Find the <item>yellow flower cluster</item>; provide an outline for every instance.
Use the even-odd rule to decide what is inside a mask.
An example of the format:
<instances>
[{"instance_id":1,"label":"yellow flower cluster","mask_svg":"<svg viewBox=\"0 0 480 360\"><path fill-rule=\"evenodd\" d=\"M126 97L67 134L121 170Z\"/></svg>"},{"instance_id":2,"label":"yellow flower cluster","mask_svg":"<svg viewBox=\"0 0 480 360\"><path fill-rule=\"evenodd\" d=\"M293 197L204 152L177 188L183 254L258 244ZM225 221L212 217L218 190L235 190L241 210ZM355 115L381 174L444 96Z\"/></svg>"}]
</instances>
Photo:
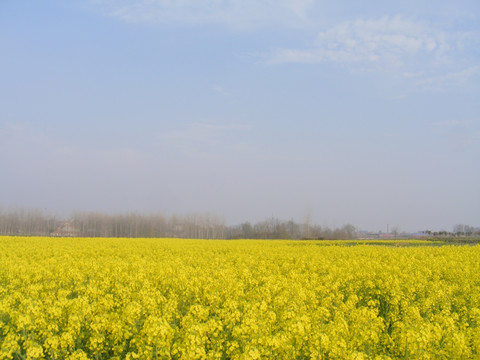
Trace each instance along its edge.
<instances>
[{"instance_id":1,"label":"yellow flower cluster","mask_svg":"<svg viewBox=\"0 0 480 360\"><path fill-rule=\"evenodd\" d=\"M163 239L38 238L0 237L0 359L66 359L71 360L104 359L446 359L480 359L480 247L395 247L358 245L345 247L335 243L288 241L218 241Z\"/></svg>"}]
</instances>

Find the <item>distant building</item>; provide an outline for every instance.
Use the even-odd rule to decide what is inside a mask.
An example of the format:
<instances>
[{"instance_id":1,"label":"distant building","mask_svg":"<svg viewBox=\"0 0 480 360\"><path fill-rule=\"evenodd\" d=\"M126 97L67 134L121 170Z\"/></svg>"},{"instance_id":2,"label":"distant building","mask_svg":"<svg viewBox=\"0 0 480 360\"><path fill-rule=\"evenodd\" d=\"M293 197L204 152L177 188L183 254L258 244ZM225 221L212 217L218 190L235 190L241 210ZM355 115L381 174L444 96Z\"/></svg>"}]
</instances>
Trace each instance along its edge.
<instances>
[{"instance_id":1,"label":"distant building","mask_svg":"<svg viewBox=\"0 0 480 360\"><path fill-rule=\"evenodd\" d=\"M380 234L379 235L379 239L394 239L396 236L394 234L390 233L382 233Z\"/></svg>"},{"instance_id":2,"label":"distant building","mask_svg":"<svg viewBox=\"0 0 480 360\"><path fill-rule=\"evenodd\" d=\"M50 234L51 236L60 237L76 237L80 236L80 230L79 230L72 225L70 221L64 221L57 227L55 231Z\"/></svg>"}]
</instances>

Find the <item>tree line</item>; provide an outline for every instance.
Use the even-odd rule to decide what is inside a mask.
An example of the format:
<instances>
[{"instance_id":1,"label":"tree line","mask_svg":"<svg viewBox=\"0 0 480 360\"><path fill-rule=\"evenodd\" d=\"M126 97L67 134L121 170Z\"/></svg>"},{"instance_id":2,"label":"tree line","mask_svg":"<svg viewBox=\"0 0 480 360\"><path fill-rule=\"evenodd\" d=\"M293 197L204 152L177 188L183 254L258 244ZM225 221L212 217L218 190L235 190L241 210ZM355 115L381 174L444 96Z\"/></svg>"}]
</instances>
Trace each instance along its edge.
<instances>
[{"instance_id":1,"label":"tree line","mask_svg":"<svg viewBox=\"0 0 480 360\"><path fill-rule=\"evenodd\" d=\"M53 232L58 224L58 220L53 216L49 216L39 209L18 209L10 211L3 211L0 207L0 234L5 235L28 235L43 236L48 235Z\"/></svg>"},{"instance_id":2,"label":"tree line","mask_svg":"<svg viewBox=\"0 0 480 360\"><path fill-rule=\"evenodd\" d=\"M453 226L453 231L436 231L426 230L422 232L428 236L444 238L465 237L471 237L476 238L480 237L480 227L476 227L464 224L457 224Z\"/></svg>"},{"instance_id":3,"label":"tree line","mask_svg":"<svg viewBox=\"0 0 480 360\"><path fill-rule=\"evenodd\" d=\"M95 212L74 212L71 217L67 219L59 218L39 209L19 209L4 211L0 207L0 235L41 236L117 237L161 237L215 239L349 239L363 236L357 232L353 225L347 224L337 228L331 228L310 223L309 215L303 224L292 220L284 221L274 217L254 223L246 222L236 225L227 225L224 217L213 214L194 214L165 216L157 214L140 214L136 213L118 214L107 214ZM458 224L453 227L453 232L446 231L434 232L428 230L424 232L427 236L442 237L480 237L480 227L475 227L463 224Z\"/></svg>"},{"instance_id":4,"label":"tree line","mask_svg":"<svg viewBox=\"0 0 480 360\"><path fill-rule=\"evenodd\" d=\"M136 213L120 214L107 214L95 212L74 212L70 218L62 219L38 209L20 209L9 211L0 210L0 235L40 236L70 236L93 237L165 237L211 239L238 239L242 238L255 239L351 239L356 237L355 227L349 224L333 229L311 224L309 218L303 223L299 223L292 220L284 221L273 217L269 219L253 223L247 222L237 225L226 225L225 219L221 216L210 214L197 214L164 216L157 214L140 214Z\"/></svg>"}]
</instances>

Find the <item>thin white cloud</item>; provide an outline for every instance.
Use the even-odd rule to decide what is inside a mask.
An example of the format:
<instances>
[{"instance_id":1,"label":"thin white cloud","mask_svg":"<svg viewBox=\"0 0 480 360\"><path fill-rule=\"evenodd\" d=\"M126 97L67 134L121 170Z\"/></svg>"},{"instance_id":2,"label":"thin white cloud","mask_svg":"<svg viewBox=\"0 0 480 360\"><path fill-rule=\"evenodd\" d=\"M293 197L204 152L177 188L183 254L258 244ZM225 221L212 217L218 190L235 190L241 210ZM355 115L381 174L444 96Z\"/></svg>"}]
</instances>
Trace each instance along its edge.
<instances>
[{"instance_id":1,"label":"thin white cloud","mask_svg":"<svg viewBox=\"0 0 480 360\"><path fill-rule=\"evenodd\" d=\"M251 125L235 124L219 124L202 121L196 121L184 125L176 129L162 133L158 135L159 144L176 149L181 153L190 157L194 157L215 154L215 156L220 156L226 152L233 151L237 152L246 145L241 140L243 133L251 129Z\"/></svg>"},{"instance_id":2,"label":"thin white cloud","mask_svg":"<svg viewBox=\"0 0 480 360\"><path fill-rule=\"evenodd\" d=\"M223 86L222 86L218 84L215 84L212 86L213 90L214 90L219 93L223 95L228 95L228 93Z\"/></svg>"},{"instance_id":3,"label":"thin white cloud","mask_svg":"<svg viewBox=\"0 0 480 360\"><path fill-rule=\"evenodd\" d=\"M457 71L451 72L436 76L427 77L418 81L417 84L422 87L429 90L441 90L449 87L450 86L461 86L467 83L471 78L480 76L480 66L473 66L468 68Z\"/></svg>"},{"instance_id":4,"label":"thin white cloud","mask_svg":"<svg viewBox=\"0 0 480 360\"><path fill-rule=\"evenodd\" d=\"M214 123L201 121L196 121L189 123L178 129L163 134L164 137L176 140L201 141L210 142L216 139L222 137L226 133L232 131L249 129L250 127L246 125L229 124L223 125L219 125Z\"/></svg>"},{"instance_id":5,"label":"thin white cloud","mask_svg":"<svg viewBox=\"0 0 480 360\"><path fill-rule=\"evenodd\" d=\"M0 134L2 133L6 135L13 133L16 133L21 132L27 129L28 125L27 123L23 122L16 123L14 122L7 122L3 123L0 123Z\"/></svg>"},{"instance_id":6,"label":"thin white cloud","mask_svg":"<svg viewBox=\"0 0 480 360\"><path fill-rule=\"evenodd\" d=\"M327 30L319 33L310 48L304 49L277 49L268 55L268 62L275 63L303 62L308 63L328 62L343 63L356 63L360 62L379 63L385 63L391 65L399 65L411 61L410 57L423 56L440 59L450 49L451 45L448 41L446 33L421 22L416 22L399 16L385 17L377 19L347 21L334 26Z\"/></svg>"},{"instance_id":7,"label":"thin white cloud","mask_svg":"<svg viewBox=\"0 0 480 360\"><path fill-rule=\"evenodd\" d=\"M374 19L360 19L340 23L318 34L309 47L301 48L277 48L266 54L261 55L265 63L270 64L300 63L321 64L339 64L355 71L386 71L398 80L402 79L422 90L439 90L464 86L480 73L480 66L476 52L480 43L480 33L472 31L456 31L445 29L423 21L417 21L400 16L384 17Z\"/></svg>"},{"instance_id":8,"label":"thin white cloud","mask_svg":"<svg viewBox=\"0 0 480 360\"><path fill-rule=\"evenodd\" d=\"M468 126L472 123L469 121L454 119L450 119L448 120L438 121L432 122L432 125L438 128L454 127L461 126Z\"/></svg>"},{"instance_id":9,"label":"thin white cloud","mask_svg":"<svg viewBox=\"0 0 480 360\"><path fill-rule=\"evenodd\" d=\"M116 148L102 149L96 150L91 152L91 156L98 159L100 164L108 164L112 166L137 166L145 163L145 154L136 149L132 148L124 147L126 148Z\"/></svg>"},{"instance_id":10,"label":"thin white cloud","mask_svg":"<svg viewBox=\"0 0 480 360\"><path fill-rule=\"evenodd\" d=\"M183 0L179 1L169 0L145 0L141 1L125 0L90 0L97 5L103 6L105 12L126 22L141 23L153 23L173 25L188 25L219 24L237 28L248 28L276 24L296 26L306 21L308 10L315 1L311 0Z\"/></svg>"},{"instance_id":11,"label":"thin white cloud","mask_svg":"<svg viewBox=\"0 0 480 360\"><path fill-rule=\"evenodd\" d=\"M480 144L480 121L463 120L455 119L433 122L432 121L432 126L433 133L439 136L443 144L447 146L447 148L456 152L463 152L474 148L478 148Z\"/></svg>"}]
</instances>

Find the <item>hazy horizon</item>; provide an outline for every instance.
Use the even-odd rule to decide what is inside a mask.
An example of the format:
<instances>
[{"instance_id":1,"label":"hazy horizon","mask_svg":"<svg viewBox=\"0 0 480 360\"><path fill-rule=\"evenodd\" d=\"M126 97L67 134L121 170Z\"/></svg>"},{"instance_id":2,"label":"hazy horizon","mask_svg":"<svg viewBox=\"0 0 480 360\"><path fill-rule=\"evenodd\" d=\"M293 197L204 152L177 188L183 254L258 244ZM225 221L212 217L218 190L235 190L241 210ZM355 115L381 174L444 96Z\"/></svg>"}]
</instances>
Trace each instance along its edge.
<instances>
[{"instance_id":1,"label":"hazy horizon","mask_svg":"<svg viewBox=\"0 0 480 360\"><path fill-rule=\"evenodd\" d=\"M173 214L208 213L224 216L228 224L260 221L273 217L301 222L309 216L312 223L333 228L349 223L362 230L385 231L387 225L409 232L420 230L449 230L458 223L480 226L480 3L476 0L426 2L409 0L398 3L343 0L331 3L314 0L262 0L182 1L82 0L30 2L7 1L0 2L0 208L36 208L67 216L75 211L159 213L168 216Z\"/></svg>"}]
</instances>

